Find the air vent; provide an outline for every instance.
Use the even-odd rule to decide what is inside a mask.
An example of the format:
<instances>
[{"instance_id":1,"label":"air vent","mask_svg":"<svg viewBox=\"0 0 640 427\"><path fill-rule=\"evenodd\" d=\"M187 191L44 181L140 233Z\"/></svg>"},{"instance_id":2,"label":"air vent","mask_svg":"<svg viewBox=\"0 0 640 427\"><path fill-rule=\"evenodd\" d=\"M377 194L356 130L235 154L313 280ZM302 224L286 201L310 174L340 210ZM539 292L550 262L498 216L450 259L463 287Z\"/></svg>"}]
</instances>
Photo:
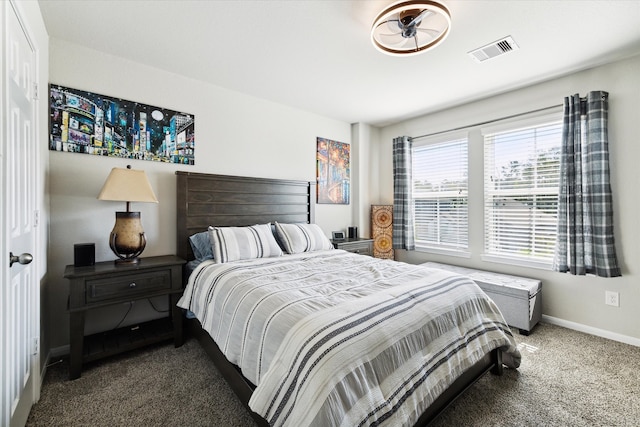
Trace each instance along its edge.
<instances>
[{"instance_id":1,"label":"air vent","mask_svg":"<svg viewBox=\"0 0 640 427\"><path fill-rule=\"evenodd\" d=\"M512 51L518 50L519 46L515 42L511 36L509 36L504 38L472 51L468 53L475 61L479 63Z\"/></svg>"}]
</instances>

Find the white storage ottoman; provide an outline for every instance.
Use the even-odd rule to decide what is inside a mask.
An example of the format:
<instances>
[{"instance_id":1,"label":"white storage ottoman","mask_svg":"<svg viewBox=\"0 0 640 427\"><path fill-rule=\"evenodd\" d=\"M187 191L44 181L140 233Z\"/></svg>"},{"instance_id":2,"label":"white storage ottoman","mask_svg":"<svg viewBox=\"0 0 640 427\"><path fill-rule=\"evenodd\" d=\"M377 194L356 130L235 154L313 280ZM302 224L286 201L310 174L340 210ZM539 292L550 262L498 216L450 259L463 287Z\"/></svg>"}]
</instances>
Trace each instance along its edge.
<instances>
[{"instance_id":1,"label":"white storage ottoman","mask_svg":"<svg viewBox=\"0 0 640 427\"><path fill-rule=\"evenodd\" d=\"M532 328L539 322L542 312L542 284L540 280L491 272L480 270L432 262L428 262L421 265L454 272L469 277L476 282L479 286L497 305L509 325L519 329L521 334L528 335Z\"/></svg>"}]
</instances>

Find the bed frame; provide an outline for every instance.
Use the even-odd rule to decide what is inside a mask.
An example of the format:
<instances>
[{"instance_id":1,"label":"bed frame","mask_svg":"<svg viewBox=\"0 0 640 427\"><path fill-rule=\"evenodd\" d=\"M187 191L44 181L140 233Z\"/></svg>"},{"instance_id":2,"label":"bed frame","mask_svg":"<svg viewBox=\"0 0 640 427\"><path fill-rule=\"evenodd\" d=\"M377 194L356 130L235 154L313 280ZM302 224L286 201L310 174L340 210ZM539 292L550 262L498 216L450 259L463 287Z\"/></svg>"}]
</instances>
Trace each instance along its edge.
<instances>
[{"instance_id":1,"label":"bed frame","mask_svg":"<svg viewBox=\"0 0 640 427\"><path fill-rule=\"evenodd\" d=\"M229 226L243 226L276 221L286 223L302 222L313 223L316 197L315 182L258 178L183 172L177 171L177 255L189 261L194 258L188 239L190 235L207 229L208 225ZM235 393L260 427L269 425L264 419L249 408L248 403L255 386L243 377L238 367L228 362L216 344L202 328L197 320L188 320L188 329L192 336L196 337ZM488 354L453 383L420 417L415 426L426 426L432 421L460 395L488 371L498 375L502 374L502 352L497 349Z\"/></svg>"}]
</instances>

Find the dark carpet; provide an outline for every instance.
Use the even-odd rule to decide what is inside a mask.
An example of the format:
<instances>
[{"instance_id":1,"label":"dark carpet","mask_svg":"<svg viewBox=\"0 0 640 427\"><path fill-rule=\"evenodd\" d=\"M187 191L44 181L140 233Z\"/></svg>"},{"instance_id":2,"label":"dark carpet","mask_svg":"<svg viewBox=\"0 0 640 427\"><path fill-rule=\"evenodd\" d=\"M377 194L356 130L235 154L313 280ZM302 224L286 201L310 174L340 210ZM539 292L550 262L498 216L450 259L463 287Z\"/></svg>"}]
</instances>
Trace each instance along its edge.
<instances>
[{"instance_id":1,"label":"dark carpet","mask_svg":"<svg viewBox=\"0 0 640 427\"><path fill-rule=\"evenodd\" d=\"M524 358L519 370L506 369L503 376L485 375L434 422L437 426L640 426L640 348L547 324L538 324L529 337L515 334ZM86 365L81 378L69 382L67 359L48 367L39 402L32 409L26 426L254 426L254 422L195 340L191 339L178 349L169 344L153 346Z\"/></svg>"}]
</instances>

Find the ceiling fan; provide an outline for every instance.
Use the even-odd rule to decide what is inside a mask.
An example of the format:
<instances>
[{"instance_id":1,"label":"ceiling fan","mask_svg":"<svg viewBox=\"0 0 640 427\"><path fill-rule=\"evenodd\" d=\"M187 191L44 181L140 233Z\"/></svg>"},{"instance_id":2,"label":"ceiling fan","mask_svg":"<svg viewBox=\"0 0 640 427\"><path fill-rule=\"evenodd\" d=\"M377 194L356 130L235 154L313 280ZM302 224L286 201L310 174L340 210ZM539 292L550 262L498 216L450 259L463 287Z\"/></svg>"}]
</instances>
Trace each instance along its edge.
<instances>
[{"instance_id":1,"label":"ceiling fan","mask_svg":"<svg viewBox=\"0 0 640 427\"><path fill-rule=\"evenodd\" d=\"M436 1L399 1L389 6L378 15L374 22L371 32L371 39L374 46L384 53L397 56L404 56L415 55L434 47L443 41L449 33L451 23L449 11L444 5Z\"/></svg>"}]
</instances>

